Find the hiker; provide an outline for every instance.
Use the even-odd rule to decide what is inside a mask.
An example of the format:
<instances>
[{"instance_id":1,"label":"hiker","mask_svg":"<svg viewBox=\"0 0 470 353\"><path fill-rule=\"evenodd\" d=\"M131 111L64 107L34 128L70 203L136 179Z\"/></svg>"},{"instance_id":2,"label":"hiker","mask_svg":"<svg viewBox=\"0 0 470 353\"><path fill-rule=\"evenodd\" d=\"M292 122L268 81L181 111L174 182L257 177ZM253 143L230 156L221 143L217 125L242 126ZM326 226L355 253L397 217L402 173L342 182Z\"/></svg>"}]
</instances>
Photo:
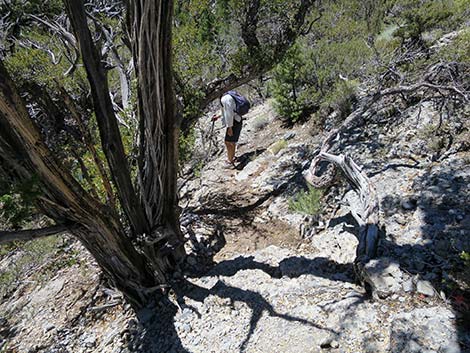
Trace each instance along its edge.
<instances>
[{"instance_id":1,"label":"hiker","mask_svg":"<svg viewBox=\"0 0 470 353\"><path fill-rule=\"evenodd\" d=\"M229 91L220 98L220 102L222 107L222 124L226 128L225 143L227 151L227 167L231 168L235 168L235 159L236 143L238 142L241 131L242 130L243 120L242 116L247 113L250 107L250 104L247 99L235 91ZM221 116L216 114L212 118L214 121L221 117Z\"/></svg>"}]
</instances>

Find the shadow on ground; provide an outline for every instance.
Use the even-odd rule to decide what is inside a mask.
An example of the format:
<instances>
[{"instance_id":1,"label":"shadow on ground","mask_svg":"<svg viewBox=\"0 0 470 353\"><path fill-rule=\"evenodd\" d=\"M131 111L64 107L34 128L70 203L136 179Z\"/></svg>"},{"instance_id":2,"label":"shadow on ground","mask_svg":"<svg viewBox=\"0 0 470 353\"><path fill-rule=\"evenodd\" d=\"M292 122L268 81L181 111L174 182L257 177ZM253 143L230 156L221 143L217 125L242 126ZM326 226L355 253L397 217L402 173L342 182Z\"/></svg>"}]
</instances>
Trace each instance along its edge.
<instances>
[{"instance_id":1,"label":"shadow on ground","mask_svg":"<svg viewBox=\"0 0 470 353\"><path fill-rule=\"evenodd\" d=\"M398 245L394 238L382 239L378 255L398 259L401 269L412 275L431 282L438 293L444 293L446 300L452 307L456 314L457 331L459 344L462 352L470 352L470 264L465 264L460 255L464 252L470 253L470 167L462 161L461 165L452 165L438 168L435 172L428 172L415 179L412 186L413 194L406 197L408 211L403 208L403 198L389 196L383 200L381 207L387 217L401 218L405 226L399 238L407 240L405 244ZM401 340L413 340L412 334L402 334ZM408 217L421 219L418 223L409 222Z\"/></svg>"},{"instance_id":2,"label":"shadow on ground","mask_svg":"<svg viewBox=\"0 0 470 353\"><path fill-rule=\"evenodd\" d=\"M239 352L245 352L263 314L315 328L339 336L340 332L312 321L290 315L277 312L274 308L260 293L228 285L220 279L209 289L201 287L187 280L180 280L174 284L173 288L175 297L178 305L167 299L157 306L142 310L138 316L140 324L143 328L143 333L135 338L129 345L130 351L149 352L190 352L183 345L176 329L174 317L180 308L183 310L188 309L195 313L198 317L202 316L196 309L186 303L186 298L202 303L209 295L230 300L230 303L243 302L251 309L251 316L248 331L245 338L240 342ZM273 278L279 278L283 276L294 278L304 275L311 275L338 281L353 282L353 270L351 264L340 264L324 258L317 258L311 259L295 256L287 258L281 261L278 266L272 266L255 260L253 256L240 256L231 260L223 261L213 268L207 275L212 276L223 276L228 277L233 276L239 271L250 269L258 269L263 271ZM352 306L356 306L365 301L366 297L358 293L361 298Z\"/></svg>"},{"instance_id":3,"label":"shadow on ground","mask_svg":"<svg viewBox=\"0 0 470 353\"><path fill-rule=\"evenodd\" d=\"M259 155L260 155L267 150L265 148L261 148L253 151L247 152L241 155L236 158L236 169L239 170L243 170L246 166L248 164L255 158Z\"/></svg>"}]
</instances>

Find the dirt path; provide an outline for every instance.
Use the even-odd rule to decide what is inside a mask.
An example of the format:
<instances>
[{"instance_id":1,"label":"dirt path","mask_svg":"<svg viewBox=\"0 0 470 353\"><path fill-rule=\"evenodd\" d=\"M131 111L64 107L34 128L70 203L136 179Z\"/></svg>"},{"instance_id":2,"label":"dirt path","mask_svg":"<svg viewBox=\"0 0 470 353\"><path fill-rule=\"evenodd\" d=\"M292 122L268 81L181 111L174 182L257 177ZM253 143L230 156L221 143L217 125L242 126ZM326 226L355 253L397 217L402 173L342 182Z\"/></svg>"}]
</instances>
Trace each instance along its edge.
<instances>
[{"instance_id":1,"label":"dirt path","mask_svg":"<svg viewBox=\"0 0 470 353\"><path fill-rule=\"evenodd\" d=\"M193 180L187 188L192 199L189 204L192 212L200 216L201 222L220 227L227 244L213 257L216 262L241 254L263 249L271 245L294 250L308 245L301 236L298 225L293 225L277 218L267 216L267 209L277 195L275 191L265 190L254 181L258 179L278 162L278 157L270 151L270 147L282 141L286 131L281 121L271 121L259 129L260 119L269 119L270 107L265 105L254 108L244 123L241 139L236 153L237 157L236 169L225 169L225 151L222 144L224 130L218 130L218 136L213 140L219 151L217 157L206 163L200 173L200 177Z\"/></svg>"}]
</instances>

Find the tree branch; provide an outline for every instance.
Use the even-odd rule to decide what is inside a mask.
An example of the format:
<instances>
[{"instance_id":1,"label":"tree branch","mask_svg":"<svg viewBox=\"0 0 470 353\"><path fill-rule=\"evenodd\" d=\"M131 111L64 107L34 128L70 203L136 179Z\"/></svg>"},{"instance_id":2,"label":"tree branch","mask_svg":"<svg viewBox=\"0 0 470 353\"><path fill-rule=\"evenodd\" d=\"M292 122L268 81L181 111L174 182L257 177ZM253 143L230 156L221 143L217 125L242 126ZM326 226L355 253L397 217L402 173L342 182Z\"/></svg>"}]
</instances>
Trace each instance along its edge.
<instances>
[{"instance_id":1,"label":"tree branch","mask_svg":"<svg viewBox=\"0 0 470 353\"><path fill-rule=\"evenodd\" d=\"M263 60L255 60L255 62L244 67L243 72L238 75L231 73L222 78L216 79L206 84L202 89L204 93L200 101L200 108L203 109L211 102L219 97L228 90L233 89L249 82L275 67L280 62L284 59L286 53L296 40L303 32L302 28L304 25L306 17L316 2L312 0L301 0L296 12L293 17L293 21L288 21L282 26L281 31L277 37L276 43L271 53L261 53L262 46L257 37L256 33L259 17L260 1L253 1L248 7L242 25L242 37L250 55L257 53L257 57L263 58ZM187 126L191 126L198 118L194 118L184 122L183 131ZM322 12L320 11L319 17L313 20L312 24L321 18Z\"/></svg>"},{"instance_id":2,"label":"tree branch","mask_svg":"<svg viewBox=\"0 0 470 353\"><path fill-rule=\"evenodd\" d=\"M57 225L53 226L39 229L24 230L16 231L0 231L0 245L8 243L14 241L27 241L53 235L58 235L69 232L70 228L62 225Z\"/></svg>"},{"instance_id":3,"label":"tree branch","mask_svg":"<svg viewBox=\"0 0 470 353\"><path fill-rule=\"evenodd\" d=\"M129 168L116 117L110 97L107 79L99 53L94 45L88 25L83 2L79 0L64 0L75 35L78 40L83 60L92 92L94 108L99 129L103 150L106 156L111 173L121 204L128 219L134 234L141 234L149 232L149 224L145 216L142 205L139 200L132 184Z\"/></svg>"}]
</instances>

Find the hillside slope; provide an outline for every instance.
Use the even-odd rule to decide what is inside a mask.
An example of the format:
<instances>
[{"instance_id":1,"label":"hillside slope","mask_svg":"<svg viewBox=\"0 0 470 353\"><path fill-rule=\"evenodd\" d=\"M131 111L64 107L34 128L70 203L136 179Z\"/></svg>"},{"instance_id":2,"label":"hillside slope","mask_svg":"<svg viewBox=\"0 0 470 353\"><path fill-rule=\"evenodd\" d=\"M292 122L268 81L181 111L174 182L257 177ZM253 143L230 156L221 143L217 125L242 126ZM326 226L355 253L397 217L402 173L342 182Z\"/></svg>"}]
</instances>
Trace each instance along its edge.
<instances>
[{"instance_id":1,"label":"hillside slope","mask_svg":"<svg viewBox=\"0 0 470 353\"><path fill-rule=\"evenodd\" d=\"M322 212L316 216L293 212L292 201L306 186L302 174L308 167L323 134L314 120L287 129L275 116L269 102L256 106L246 119L238 152L239 164L236 170L224 169L223 132L216 127L211 146L208 139L199 140L200 157L192 164L192 177L181 178L181 220L189 254L184 268L174 276L174 287L169 290L168 299L136 314L123 302L120 295L107 287L93 261L77 243L69 243L80 258L41 283L24 278L13 293L0 304L2 352L320 352L470 352L468 270L458 255L470 249L470 153L464 139L469 130L468 119L461 115L446 117L446 127L460 131L449 144L436 131L441 127L439 112L433 104L405 102L392 98L382 102L383 109L368 117L368 123L347 132L337 151L352 156L364 170L377 190L382 230L378 258L370 262L369 273L379 295L371 298L355 281L352 264L355 257L357 228L348 205L355 202L355 195L338 175L335 185L324 191ZM209 121L201 121L200 128L205 135L212 130ZM0 262L2 269L12 265L12 258ZM67 259L68 251L58 255Z\"/></svg>"}]
</instances>

